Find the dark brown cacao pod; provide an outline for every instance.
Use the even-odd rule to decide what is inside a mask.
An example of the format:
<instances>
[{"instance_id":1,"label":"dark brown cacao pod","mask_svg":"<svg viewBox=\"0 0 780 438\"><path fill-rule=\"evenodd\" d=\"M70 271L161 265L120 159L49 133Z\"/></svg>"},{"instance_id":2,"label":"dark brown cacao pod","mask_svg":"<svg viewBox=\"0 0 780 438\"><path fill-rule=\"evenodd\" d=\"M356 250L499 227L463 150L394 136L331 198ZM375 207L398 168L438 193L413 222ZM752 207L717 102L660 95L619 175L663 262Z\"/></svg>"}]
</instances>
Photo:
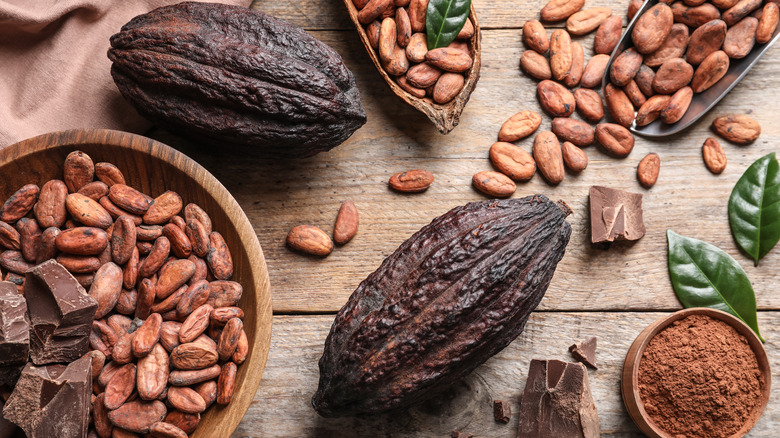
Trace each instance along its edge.
<instances>
[{"instance_id":1,"label":"dark brown cacao pod","mask_svg":"<svg viewBox=\"0 0 780 438\"><path fill-rule=\"evenodd\" d=\"M557 205L540 194L520 199L481 201L456 208L434 220L406 241L361 283L337 316L325 343L323 355L319 362L320 374L319 386L311 403L321 416L330 417L375 413L400 409L427 399L466 375L505 347L521 333L530 313L542 299L569 240L571 229L565 218L570 211L564 204Z\"/></svg>"},{"instance_id":2,"label":"dark brown cacao pod","mask_svg":"<svg viewBox=\"0 0 780 438\"><path fill-rule=\"evenodd\" d=\"M256 11L222 4L187 2L159 8L134 18L112 37L108 56L113 62L111 73L121 93L145 118L193 139L221 145L229 144L259 149L264 154L295 158L310 156L331 149L344 141L367 120L354 77L344 64L338 53L297 26Z\"/></svg>"}]
</instances>

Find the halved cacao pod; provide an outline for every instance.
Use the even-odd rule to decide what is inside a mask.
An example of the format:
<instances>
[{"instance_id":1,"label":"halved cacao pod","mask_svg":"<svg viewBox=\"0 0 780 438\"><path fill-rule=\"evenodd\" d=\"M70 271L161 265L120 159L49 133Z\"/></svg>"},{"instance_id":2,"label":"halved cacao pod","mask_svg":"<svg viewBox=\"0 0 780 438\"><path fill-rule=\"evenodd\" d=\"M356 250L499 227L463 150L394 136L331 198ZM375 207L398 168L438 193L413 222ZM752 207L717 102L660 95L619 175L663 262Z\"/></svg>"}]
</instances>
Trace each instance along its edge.
<instances>
[{"instance_id":1,"label":"halved cacao pod","mask_svg":"<svg viewBox=\"0 0 780 438\"><path fill-rule=\"evenodd\" d=\"M362 42L376 68L395 94L416 109L426 115L442 134L447 134L458 125L461 114L479 80L481 63L481 30L477 18L476 12L472 3L469 19L474 27L474 33L470 41L469 50L473 63L471 68L467 73L465 83L459 94L451 101L443 105L437 104L429 97L420 98L413 95L401 88L391 75L387 73L383 67L377 51L373 48L366 32L358 17L358 12L353 0L343 0L352 21L356 28Z\"/></svg>"},{"instance_id":2,"label":"halved cacao pod","mask_svg":"<svg viewBox=\"0 0 780 438\"><path fill-rule=\"evenodd\" d=\"M338 53L297 26L250 9L215 3L186 2L160 8L134 18L112 37L108 56L113 62L111 73L118 88L143 116L171 130L199 141L205 140L220 145L230 144L259 149L263 153L294 158L310 156L339 145L367 121L353 74L347 69Z\"/></svg>"},{"instance_id":3,"label":"halved cacao pod","mask_svg":"<svg viewBox=\"0 0 780 438\"><path fill-rule=\"evenodd\" d=\"M565 218L571 211L562 203L557 205L540 194L520 199L481 201L458 207L435 219L406 241L361 283L337 316L325 343L323 355L319 362L320 374L319 386L311 403L321 416L331 417L376 413L399 409L426 400L464 376L505 347L521 333L530 313L542 299L569 240L571 228Z\"/></svg>"}]
</instances>

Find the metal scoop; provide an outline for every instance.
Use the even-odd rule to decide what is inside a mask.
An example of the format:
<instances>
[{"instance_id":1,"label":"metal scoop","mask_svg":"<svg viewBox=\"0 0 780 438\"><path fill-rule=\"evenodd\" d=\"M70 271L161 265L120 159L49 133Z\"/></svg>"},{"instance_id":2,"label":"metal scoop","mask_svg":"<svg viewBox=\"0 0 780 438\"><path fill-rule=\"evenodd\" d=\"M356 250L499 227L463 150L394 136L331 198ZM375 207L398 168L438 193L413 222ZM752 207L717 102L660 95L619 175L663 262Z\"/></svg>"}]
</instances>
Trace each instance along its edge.
<instances>
[{"instance_id":1,"label":"metal scoop","mask_svg":"<svg viewBox=\"0 0 780 438\"><path fill-rule=\"evenodd\" d=\"M730 59L730 65L726 75L715 84L703 92L694 94L688 110L678 122L669 125L659 119L643 127L639 127L634 123L630 130L639 135L649 137L662 137L671 135L681 131L688 127L714 107L749 71L769 48L777 41L780 34L780 26L778 26L769 42L762 44L756 44L749 54L741 59ZM658 0L646 0L627 27L609 60L602 82L602 94L609 79L609 72L617 55L627 48L634 46L631 37L632 31L639 17L650 8L659 2Z\"/></svg>"}]
</instances>

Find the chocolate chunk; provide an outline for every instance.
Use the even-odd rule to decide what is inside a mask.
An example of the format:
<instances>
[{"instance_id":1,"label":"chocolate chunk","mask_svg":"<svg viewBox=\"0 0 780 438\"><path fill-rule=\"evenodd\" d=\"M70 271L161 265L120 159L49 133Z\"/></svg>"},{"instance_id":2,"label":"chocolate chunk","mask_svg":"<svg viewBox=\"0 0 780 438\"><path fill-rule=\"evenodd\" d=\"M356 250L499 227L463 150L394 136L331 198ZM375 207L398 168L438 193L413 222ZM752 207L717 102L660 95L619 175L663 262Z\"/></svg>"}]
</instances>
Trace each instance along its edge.
<instances>
[{"instance_id":1,"label":"chocolate chunk","mask_svg":"<svg viewBox=\"0 0 780 438\"><path fill-rule=\"evenodd\" d=\"M7 420L0 414L0 438L10 438L14 436L18 430L17 426L13 423ZM0 411L1 413L5 404L1 399L0 402Z\"/></svg>"},{"instance_id":2,"label":"chocolate chunk","mask_svg":"<svg viewBox=\"0 0 780 438\"><path fill-rule=\"evenodd\" d=\"M592 337L578 344L574 344L569 347L569 351L575 359L594 369L598 369L596 363L595 356L597 345L597 337Z\"/></svg>"},{"instance_id":3,"label":"chocolate chunk","mask_svg":"<svg viewBox=\"0 0 780 438\"><path fill-rule=\"evenodd\" d=\"M535 360L531 362L519 413L519 427L518 438L561 438L566 437L599 438L600 431L597 411L590 390L587 372L585 366L579 363L569 363L556 360Z\"/></svg>"},{"instance_id":4,"label":"chocolate chunk","mask_svg":"<svg viewBox=\"0 0 780 438\"><path fill-rule=\"evenodd\" d=\"M29 270L26 275L25 288L25 296L28 302L31 327L30 351L32 360L36 365L42 365L59 362L71 362L82 356L88 351L89 345L88 337L97 307L97 303L65 268L54 260L49 260Z\"/></svg>"},{"instance_id":5,"label":"chocolate chunk","mask_svg":"<svg viewBox=\"0 0 780 438\"><path fill-rule=\"evenodd\" d=\"M475 436L472 434L467 432L463 432L456 430L455 430L451 432L451 438L472 438Z\"/></svg>"},{"instance_id":6,"label":"chocolate chunk","mask_svg":"<svg viewBox=\"0 0 780 438\"><path fill-rule=\"evenodd\" d=\"M643 222L642 199L642 194L637 194L601 186L591 186L589 196L590 204L591 238L592 243L601 243L626 240L633 241L640 239L645 233L645 227Z\"/></svg>"},{"instance_id":7,"label":"chocolate chunk","mask_svg":"<svg viewBox=\"0 0 780 438\"><path fill-rule=\"evenodd\" d=\"M504 424L508 423L511 417L511 407L508 402L499 400L494 400L493 406L494 420L497 422L504 423Z\"/></svg>"},{"instance_id":8,"label":"chocolate chunk","mask_svg":"<svg viewBox=\"0 0 780 438\"><path fill-rule=\"evenodd\" d=\"M29 353L29 334L30 324L27 315L27 308L25 297L19 294L15 284L8 282L0 282L0 369L4 367L24 365L27 361ZM5 379L1 376L0 381Z\"/></svg>"},{"instance_id":9,"label":"chocolate chunk","mask_svg":"<svg viewBox=\"0 0 780 438\"><path fill-rule=\"evenodd\" d=\"M92 388L91 365L91 356L86 356L68 365L50 365L38 367L30 363L26 365L18 382L3 410L3 416L23 429L28 438L80 438L87 435Z\"/></svg>"}]
</instances>

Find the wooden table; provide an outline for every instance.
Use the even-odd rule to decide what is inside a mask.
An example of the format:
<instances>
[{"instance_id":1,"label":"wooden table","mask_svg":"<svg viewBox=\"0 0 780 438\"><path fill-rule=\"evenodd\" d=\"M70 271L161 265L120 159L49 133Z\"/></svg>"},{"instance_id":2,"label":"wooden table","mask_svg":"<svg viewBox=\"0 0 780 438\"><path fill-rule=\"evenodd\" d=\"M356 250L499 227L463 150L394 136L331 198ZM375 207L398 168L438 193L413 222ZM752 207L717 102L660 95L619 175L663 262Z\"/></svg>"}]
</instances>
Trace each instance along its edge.
<instances>
[{"instance_id":1,"label":"wooden table","mask_svg":"<svg viewBox=\"0 0 780 438\"><path fill-rule=\"evenodd\" d=\"M492 399L510 400L516 414L531 358L571 360L567 346L589 336L598 336L598 370L589 372L603 437L641 436L624 409L619 391L619 375L628 345L645 326L665 314L681 308L668 279L665 231L669 229L716 244L738 260L753 282L759 306L759 320L773 367L776 388L780 383L780 294L776 291L780 274L780 249L772 250L757 268L735 246L727 221L727 200L734 184L750 162L776 149L780 135L776 73L780 70L780 48L772 49L741 84L706 117L681 135L662 141L637 140L633 153L626 159L611 159L595 146L586 149L591 163L581 175L567 174L563 183L552 188L537 175L531 182L519 185L515 197L538 193L566 201L573 208L571 240L546 295L519 338L443 396L405 413L364 419L321 419L309 405L319 377L317 363L334 316L357 285L411 234L452 207L485 198L470 187L473 173L491 168L487 152L504 120L525 108L541 112L535 96L535 82L519 71L522 23L537 16L544 0L474 0L483 32L482 76L457 128L448 136L439 135L427 119L392 94L369 60L340 0L296 1L257 0L253 7L301 26L337 50L356 77L369 121L340 147L312 158L289 162L265 161L214 150L201 150L161 131L152 135L178 147L212 171L236 197L254 225L267 259L273 293L274 323L270 356L254 403L233 437L446 437L455 428L486 437L515 437L518 416L505 426L492 419ZM638 243L601 250L590 246L587 207L588 187L597 184L643 193L647 234ZM322 260L291 253L283 244L287 231L304 222L331 231L339 204L349 198L360 208L360 231L354 240ZM712 175L702 164L701 147L713 117L729 112L749 113L762 124L763 134L752 146L723 143L729 162L723 175ZM424 194L402 195L389 190L386 183L391 174L416 167L433 171L436 183ZM636 164L649 152L659 153L662 163L659 181L650 191L640 187L635 176ZM768 410L750 434L754 437L777 437L780 433L780 391L774 390ZM625 1L590 0L586 6L609 6L625 18ZM580 39L589 58L592 53L592 35ZM530 152L532 139L517 143ZM546 115L541 129L549 129L550 120Z\"/></svg>"}]
</instances>

